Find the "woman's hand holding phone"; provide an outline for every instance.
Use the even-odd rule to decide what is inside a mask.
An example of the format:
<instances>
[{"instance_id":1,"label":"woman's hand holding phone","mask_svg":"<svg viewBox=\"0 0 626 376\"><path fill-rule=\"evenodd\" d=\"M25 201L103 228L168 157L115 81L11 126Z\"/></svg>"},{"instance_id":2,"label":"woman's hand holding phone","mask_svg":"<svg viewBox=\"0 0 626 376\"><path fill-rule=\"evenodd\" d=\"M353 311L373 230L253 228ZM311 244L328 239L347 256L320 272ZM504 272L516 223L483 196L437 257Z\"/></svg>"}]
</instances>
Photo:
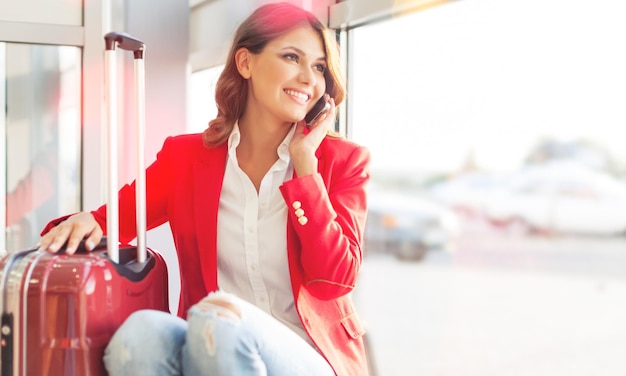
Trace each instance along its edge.
<instances>
[{"instance_id":1,"label":"woman's hand holding phone","mask_svg":"<svg viewBox=\"0 0 626 376\"><path fill-rule=\"evenodd\" d=\"M325 101L323 106L312 119L307 121L305 117L305 119L307 128L309 128L309 129L320 120L323 116L327 114L328 110L330 110L330 103L327 101Z\"/></svg>"},{"instance_id":2,"label":"woman's hand holding phone","mask_svg":"<svg viewBox=\"0 0 626 376\"><path fill-rule=\"evenodd\" d=\"M324 94L324 103L322 103L321 110L316 112L312 111L315 115L309 119L305 118L296 125L296 130L289 147L289 151L294 164L294 167L298 176L302 176L317 172L317 159L315 156L315 152L323 140L334 121L336 109L334 101L328 94Z\"/></svg>"}]
</instances>

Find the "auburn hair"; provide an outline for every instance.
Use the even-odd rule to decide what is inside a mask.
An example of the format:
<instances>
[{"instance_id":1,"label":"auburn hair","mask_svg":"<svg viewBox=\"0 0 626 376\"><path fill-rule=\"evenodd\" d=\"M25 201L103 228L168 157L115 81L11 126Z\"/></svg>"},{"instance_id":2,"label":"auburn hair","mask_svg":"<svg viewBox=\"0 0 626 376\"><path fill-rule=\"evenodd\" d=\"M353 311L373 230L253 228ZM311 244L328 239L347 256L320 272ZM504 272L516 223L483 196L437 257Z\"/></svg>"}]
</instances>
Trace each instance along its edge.
<instances>
[{"instance_id":1,"label":"auburn hair","mask_svg":"<svg viewBox=\"0 0 626 376\"><path fill-rule=\"evenodd\" d=\"M235 54L239 49L244 48L255 54L260 54L268 43L297 27L309 25L317 32L323 43L327 61L327 68L324 73L326 91L338 106L345 98L345 87L340 67L339 52L339 47L334 35L315 15L297 6L284 2L264 5L258 8L246 19L241 23L235 33L225 66L216 83L215 101L217 106L217 117L209 122L208 127L203 133L203 141L206 146L216 146L226 141L238 119L242 116L247 104L248 86L248 81L239 74L235 60Z\"/></svg>"}]
</instances>

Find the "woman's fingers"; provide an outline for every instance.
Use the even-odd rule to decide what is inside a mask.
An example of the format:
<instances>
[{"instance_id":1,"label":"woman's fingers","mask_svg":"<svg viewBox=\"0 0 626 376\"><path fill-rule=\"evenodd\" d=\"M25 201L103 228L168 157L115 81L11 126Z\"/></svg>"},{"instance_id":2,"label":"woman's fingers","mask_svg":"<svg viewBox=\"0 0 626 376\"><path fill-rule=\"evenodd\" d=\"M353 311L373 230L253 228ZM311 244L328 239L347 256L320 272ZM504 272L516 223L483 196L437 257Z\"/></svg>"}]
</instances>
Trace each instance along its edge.
<instances>
[{"instance_id":1,"label":"woman's fingers","mask_svg":"<svg viewBox=\"0 0 626 376\"><path fill-rule=\"evenodd\" d=\"M65 251L68 255L75 253L81 241L86 238L86 246L87 250L92 250L102 237L102 230L91 214L91 213L82 212L72 216L52 229L41 238L39 248L52 253L56 253L67 243Z\"/></svg>"},{"instance_id":2,"label":"woman's fingers","mask_svg":"<svg viewBox=\"0 0 626 376\"><path fill-rule=\"evenodd\" d=\"M79 245L81 240L85 239L85 238L90 232L93 228L89 227L85 223L77 221L71 224L72 226L67 243L66 247L65 252L70 255L75 253Z\"/></svg>"},{"instance_id":3,"label":"woman's fingers","mask_svg":"<svg viewBox=\"0 0 626 376\"><path fill-rule=\"evenodd\" d=\"M55 253L64 245L68 237L71 230L71 226L64 222L63 222L52 229L45 235L41 238L40 243L40 249Z\"/></svg>"},{"instance_id":4,"label":"woman's fingers","mask_svg":"<svg viewBox=\"0 0 626 376\"><path fill-rule=\"evenodd\" d=\"M336 110L334 100L333 98L328 97L326 101L330 104L330 108L321 115L315 122L311 124L311 129L319 128L323 128L319 130L325 134L332 124L335 117L335 112ZM325 121L330 118L332 120ZM329 94L324 94L327 96Z\"/></svg>"},{"instance_id":5,"label":"woman's fingers","mask_svg":"<svg viewBox=\"0 0 626 376\"><path fill-rule=\"evenodd\" d=\"M293 162L296 173L301 176L313 173L317 171L317 160L315 153L333 123L335 115L335 104L333 98L328 99L330 107L325 116L323 116L311 126L309 131L305 133L305 122L301 121L296 126L296 130L289 146L289 152Z\"/></svg>"},{"instance_id":6,"label":"woman's fingers","mask_svg":"<svg viewBox=\"0 0 626 376\"><path fill-rule=\"evenodd\" d=\"M85 242L85 246L88 251L92 251L101 240L103 235L103 232L100 226L96 226L96 227L86 239Z\"/></svg>"}]
</instances>

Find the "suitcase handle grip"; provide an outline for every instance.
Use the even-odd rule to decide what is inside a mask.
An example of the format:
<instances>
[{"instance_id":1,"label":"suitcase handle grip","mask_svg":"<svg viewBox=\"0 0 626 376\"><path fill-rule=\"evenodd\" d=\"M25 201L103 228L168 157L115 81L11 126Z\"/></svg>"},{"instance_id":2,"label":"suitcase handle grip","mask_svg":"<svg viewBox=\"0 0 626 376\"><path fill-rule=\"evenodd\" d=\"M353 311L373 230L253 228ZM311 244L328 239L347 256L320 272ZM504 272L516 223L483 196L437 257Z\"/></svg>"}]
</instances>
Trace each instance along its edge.
<instances>
[{"instance_id":1,"label":"suitcase handle grip","mask_svg":"<svg viewBox=\"0 0 626 376\"><path fill-rule=\"evenodd\" d=\"M133 51L135 59L142 59L145 48L145 44L140 40L132 36L127 33L119 32L109 32L104 36L105 42L105 48L108 52L116 49L116 45L122 49L130 51Z\"/></svg>"}]
</instances>

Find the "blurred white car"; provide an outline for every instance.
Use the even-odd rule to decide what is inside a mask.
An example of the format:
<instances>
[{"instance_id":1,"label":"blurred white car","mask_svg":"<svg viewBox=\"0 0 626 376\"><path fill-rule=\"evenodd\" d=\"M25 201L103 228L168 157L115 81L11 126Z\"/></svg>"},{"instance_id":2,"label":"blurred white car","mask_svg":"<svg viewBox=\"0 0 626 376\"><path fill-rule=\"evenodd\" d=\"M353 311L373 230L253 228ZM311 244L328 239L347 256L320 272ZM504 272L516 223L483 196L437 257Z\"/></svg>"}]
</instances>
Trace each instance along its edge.
<instances>
[{"instance_id":1,"label":"blurred white car","mask_svg":"<svg viewBox=\"0 0 626 376\"><path fill-rule=\"evenodd\" d=\"M549 163L525 168L510 178L508 188L493 193L485 206L486 212L491 221L504 226L510 230L522 233L537 232L590 235L611 235L626 234L626 184L605 173L588 169L579 165L567 163Z\"/></svg>"},{"instance_id":2,"label":"blurred white car","mask_svg":"<svg viewBox=\"0 0 626 376\"><path fill-rule=\"evenodd\" d=\"M411 194L404 192L387 191L375 187L368 192L368 215L364 238L365 253L378 252L391 253L401 259L417 261L422 259L429 250L442 249L450 249L455 237L459 234L460 224L456 214L446 207L427 198L419 196L419 193Z\"/></svg>"},{"instance_id":3,"label":"blurred white car","mask_svg":"<svg viewBox=\"0 0 626 376\"><path fill-rule=\"evenodd\" d=\"M492 196L507 186L507 178L501 174L480 172L466 172L458 175L447 180L442 181L432 186L429 191L431 197L450 208L456 212L468 218L483 218L486 214L486 208Z\"/></svg>"}]
</instances>

